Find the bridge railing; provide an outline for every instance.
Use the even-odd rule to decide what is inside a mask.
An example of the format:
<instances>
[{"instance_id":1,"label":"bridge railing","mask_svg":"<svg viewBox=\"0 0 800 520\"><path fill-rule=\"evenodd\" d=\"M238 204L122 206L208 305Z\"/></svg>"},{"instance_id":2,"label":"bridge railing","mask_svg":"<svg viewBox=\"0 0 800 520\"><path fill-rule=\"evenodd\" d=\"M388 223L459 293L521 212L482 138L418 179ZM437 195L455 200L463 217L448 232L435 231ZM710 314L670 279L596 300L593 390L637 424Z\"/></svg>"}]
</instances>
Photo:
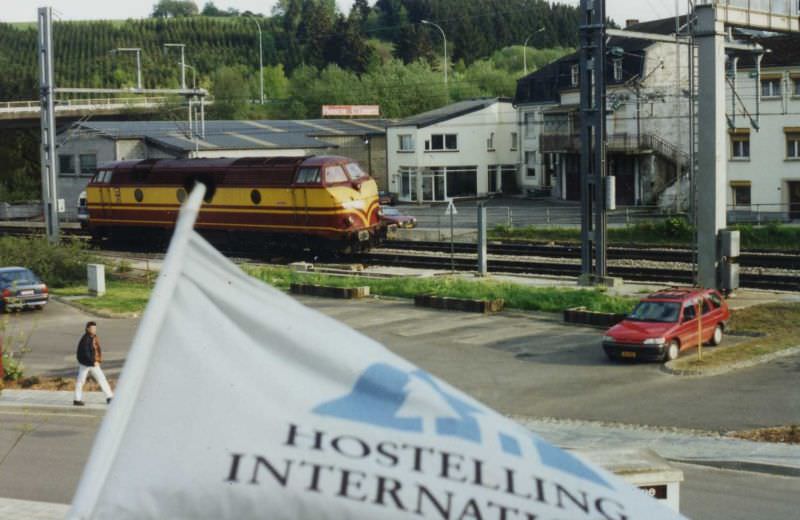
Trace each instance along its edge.
<instances>
[{"instance_id":1,"label":"bridge railing","mask_svg":"<svg viewBox=\"0 0 800 520\"><path fill-rule=\"evenodd\" d=\"M733 8L750 11L755 11L785 16L798 16L800 13L800 4L795 0L701 0L697 2L700 5L714 4L714 5Z\"/></svg>"},{"instance_id":2,"label":"bridge railing","mask_svg":"<svg viewBox=\"0 0 800 520\"><path fill-rule=\"evenodd\" d=\"M164 103L168 101L167 97L160 96L154 97L139 96L126 98L114 97L79 99L66 99L56 100L55 108L57 111L62 110L71 110L106 108L141 107L147 107ZM0 102L0 113L14 113L37 112L41 109L39 100L31 100L27 101L4 101Z\"/></svg>"}]
</instances>

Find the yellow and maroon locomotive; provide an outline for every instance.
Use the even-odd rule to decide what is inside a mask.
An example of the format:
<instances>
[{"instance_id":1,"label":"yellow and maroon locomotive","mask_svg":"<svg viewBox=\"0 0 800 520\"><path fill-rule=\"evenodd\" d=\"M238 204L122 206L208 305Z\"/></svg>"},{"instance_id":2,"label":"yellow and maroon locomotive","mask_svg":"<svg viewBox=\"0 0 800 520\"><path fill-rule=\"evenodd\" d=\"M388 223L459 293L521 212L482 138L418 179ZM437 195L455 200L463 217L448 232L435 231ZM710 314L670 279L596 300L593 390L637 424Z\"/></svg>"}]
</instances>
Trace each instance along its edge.
<instances>
[{"instance_id":1,"label":"yellow and maroon locomotive","mask_svg":"<svg viewBox=\"0 0 800 520\"><path fill-rule=\"evenodd\" d=\"M223 237L231 241L258 245L262 241L349 252L366 249L380 240L381 228L377 184L352 159L336 156L310 156L225 159L194 159L123 161L102 165L87 187L88 227L94 238L120 238L148 236L172 231L180 205L196 181L207 185L207 194L196 225L199 231L211 237Z\"/></svg>"}]
</instances>

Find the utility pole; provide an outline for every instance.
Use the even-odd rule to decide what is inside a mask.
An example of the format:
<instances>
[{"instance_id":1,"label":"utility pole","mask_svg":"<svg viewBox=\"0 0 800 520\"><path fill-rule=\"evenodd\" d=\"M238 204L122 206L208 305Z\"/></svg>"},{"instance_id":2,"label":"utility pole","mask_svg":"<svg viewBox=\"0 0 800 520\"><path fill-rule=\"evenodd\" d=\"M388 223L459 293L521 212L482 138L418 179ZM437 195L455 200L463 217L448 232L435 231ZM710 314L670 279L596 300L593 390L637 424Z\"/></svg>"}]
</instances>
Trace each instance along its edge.
<instances>
[{"instance_id":1,"label":"utility pole","mask_svg":"<svg viewBox=\"0 0 800 520\"><path fill-rule=\"evenodd\" d=\"M528 42L533 36L542 32L546 29L542 27L535 31L535 32L528 36L524 42L523 47L523 56L524 74L526 77L528 73L527 62L527 50Z\"/></svg>"},{"instance_id":2,"label":"utility pole","mask_svg":"<svg viewBox=\"0 0 800 520\"><path fill-rule=\"evenodd\" d=\"M262 30L258 21L255 17L249 16L248 15L248 18L253 21L256 25L258 31L259 43L259 57L260 89L260 102L262 105L265 103L264 90L263 62Z\"/></svg>"},{"instance_id":3,"label":"utility pole","mask_svg":"<svg viewBox=\"0 0 800 520\"><path fill-rule=\"evenodd\" d=\"M141 54L141 48L116 48L111 51L112 54L116 53L125 52L133 52L136 54L137 74L137 89L143 89L142 80Z\"/></svg>"},{"instance_id":4,"label":"utility pole","mask_svg":"<svg viewBox=\"0 0 800 520\"><path fill-rule=\"evenodd\" d=\"M49 242L56 243L59 239L59 222L58 213L55 128L56 123L54 105L55 86L54 81L52 22L52 7L43 7L38 9L38 42L40 81L41 119L41 172L43 212L45 217L46 233Z\"/></svg>"},{"instance_id":5,"label":"utility pole","mask_svg":"<svg viewBox=\"0 0 800 520\"><path fill-rule=\"evenodd\" d=\"M725 185L727 172L726 153L727 142L725 116L725 32L723 22L717 18L715 5L696 5L695 10L696 19L695 38L698 49L698 68L700 72L698 86L698 116L702 129L698 134L696 189L703 198L703 204L696 204L698 243L698 281L701 286L715 288L719 285L718 271L720 258L719 245L719 231L726 227L726 194Z\"/></svg>"},{"instance_id":6,"label":"utility pole","mask_svg":"<svg viewBox=\"0 0 800 520\"><path fill-rule=\"evenodd\" d=\"M181 58L180 62L181 68L181 88L186 90L186 75L185 71L186 67L185 60L185 44L173 43L164 43L165 51L172 47L173 48L179 48L181 53Z\"/></svg>"},{"instance_id":7,"label":"utility pole","mask_svg":"<svg viewBox=\"0 0 800 520\"><path fill-rule=\"evenodd\" d=\"M444 68L444 80L446 89L448 85L448 66L447 43L446 34L441 26L433 22L426 20L422 20L421 23L425 25L430 25L436 27L441 33L443 38L444 52L443 60Z\"/></svg>"},{"instance_id":8,"label":"utility pole","mask_svg":"<svg viewBox=\"0 0 800 520\"><path fill-rule=\"evenodd\" d=\"M606 19L605 0L580 0L580 57L579 74L581 106L581 207L582 273L580 283L589 285L609 282L607 275L607 219L605 194L606 166Z\"/></svg>"}]
</instances>

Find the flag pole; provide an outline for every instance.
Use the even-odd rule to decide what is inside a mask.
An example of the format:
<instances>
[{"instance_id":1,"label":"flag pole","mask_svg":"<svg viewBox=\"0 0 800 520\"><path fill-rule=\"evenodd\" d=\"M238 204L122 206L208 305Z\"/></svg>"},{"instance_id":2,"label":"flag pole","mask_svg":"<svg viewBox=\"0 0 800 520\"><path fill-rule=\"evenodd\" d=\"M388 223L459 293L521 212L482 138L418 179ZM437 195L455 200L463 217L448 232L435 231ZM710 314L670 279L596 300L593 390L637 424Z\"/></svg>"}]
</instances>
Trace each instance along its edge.
<instances>
[{"instance_id":1,"label":"flag pole","mask_svg":"<svg viewBox=\"0 0 800 520\"><path fill-rule=\"evenodd\" d=\"M108 474L115 458L119 444L126 430L131 413L140 392L142 378L146 371L157 336L164 322L184 264L184 259L194 232L194 228L206 191L206 185L197 182L181 208L170 244L155 285L137 330L118 382L114 399L101 425L67 517L69 519L82 519L92 517L98 499L105 484L109 481Z\"/></svg>"}]
</instances>

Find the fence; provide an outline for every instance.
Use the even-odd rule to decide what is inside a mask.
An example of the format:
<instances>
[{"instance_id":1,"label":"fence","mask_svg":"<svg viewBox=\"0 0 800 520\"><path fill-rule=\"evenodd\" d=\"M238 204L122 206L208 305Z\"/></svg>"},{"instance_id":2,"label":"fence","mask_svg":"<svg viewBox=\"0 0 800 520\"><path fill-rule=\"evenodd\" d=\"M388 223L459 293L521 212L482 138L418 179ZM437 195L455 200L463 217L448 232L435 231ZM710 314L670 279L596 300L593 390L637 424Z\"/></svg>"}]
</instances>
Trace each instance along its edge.
<instances>
[{"instance_id":1,"label":"fence","mask_svg":"<svg viewBox=\"0 0 800 520\"><path fill-rule=\"evenodd\" d=\"M727 215L729 224L764 224L773 222L782 223L789 223L793 221L800 221L800 203L793 204L761 204L739 205L729 205Z\"/></svg>"},{"instance_id":2,"label":"fence","mask_svg":"<svg viewBox=\"0 0 800 520\"><path fill-rule=\"evenodd\" d=\"M487 206L487 225L490 229L499 226L512 227L579 227L581 223L580 208L576 206L553 206L545 207L540 205L531 207L521 206ZM646 222L658 222L685 214L666 212L657 207L635 206L637 207L622 207L608 213L609 226L623 226ZM450 216L445 214L445 207L420 208L408 207L406 212L416 217L418 228L434 230L447 234L451 226ZM458 212L453 219L453 227L458 230L474 230L477 226L477 208L473 204L458 206Z\"/></svg>"}]
</instances>

